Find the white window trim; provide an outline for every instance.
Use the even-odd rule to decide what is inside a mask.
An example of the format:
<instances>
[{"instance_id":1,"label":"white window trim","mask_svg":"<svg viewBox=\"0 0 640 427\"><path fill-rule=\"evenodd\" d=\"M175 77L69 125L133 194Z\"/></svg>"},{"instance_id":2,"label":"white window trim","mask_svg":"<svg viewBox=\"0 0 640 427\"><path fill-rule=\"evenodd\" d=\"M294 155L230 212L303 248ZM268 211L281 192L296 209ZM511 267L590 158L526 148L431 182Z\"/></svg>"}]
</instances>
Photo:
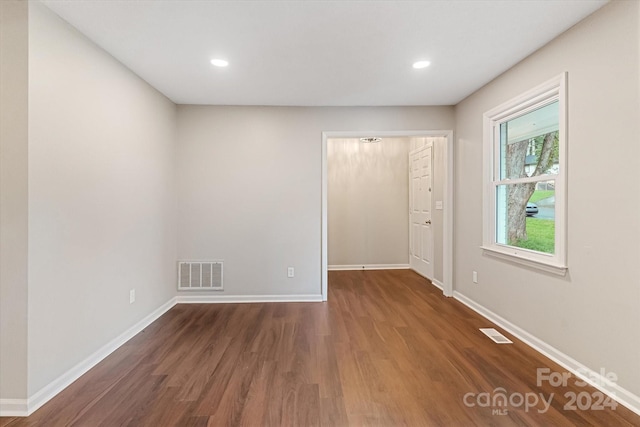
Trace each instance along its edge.
<instances>
[{"instance_id":1,"label":"white window trim","mask_svg":"<svg viewBox=\"0 0 640 427\"><path fill-rule=\"evenodd\" d=\"M567 217L566 213L567 149L567 74L566 72L484 113L484 154L483 241L482 248L485 254L515 263L565 276L567 269ZM557 99L559 104L559 173L551 178L555 180L556 209L555 214L555 254L548 254L496 243L496 194L498 158L495 128L504 122L533 110L543 104ZM528 178L512 180L509 183L526 182Z\"/></svg>"}]
</instances>

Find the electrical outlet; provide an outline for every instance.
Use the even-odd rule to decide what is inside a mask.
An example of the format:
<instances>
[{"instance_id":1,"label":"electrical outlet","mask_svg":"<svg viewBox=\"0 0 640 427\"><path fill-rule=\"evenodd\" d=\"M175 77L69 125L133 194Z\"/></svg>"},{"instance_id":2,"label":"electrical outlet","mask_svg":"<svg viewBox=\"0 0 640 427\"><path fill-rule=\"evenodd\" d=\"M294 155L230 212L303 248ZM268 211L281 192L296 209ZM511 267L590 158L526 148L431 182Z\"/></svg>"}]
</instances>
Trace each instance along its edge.
<instances>
[{"instance_id":1,"label":"electrical outlet","mask_svg":"<svg viewBox=\"0 0 640 427\"><path fill-rule=\"evenodd\" d=\"M289 278L293 278L295 274L294 267L288 267L287 272L287 277Z\"/></svg>"},{"instance_id":2,"label":"electrical outlet","mask_svg":"<svg viewBox=\"0 0 640 427\"><path fill-rule=\"evenodd\" d=\"M130 304L133 304L135 301L135 289L131 289L130 292L129 297L130 295Z\"/></svg>"},{"instance_id":3,"label":"electrical outlet","mask_svg":"<svg viewBox=\"0 0 640 427\"><path fill-rule=\"evenodd\" d=\"M473 271L472 277L473 283L478 283L478 276L477 271Z\"/></svg>"}]
</instances>

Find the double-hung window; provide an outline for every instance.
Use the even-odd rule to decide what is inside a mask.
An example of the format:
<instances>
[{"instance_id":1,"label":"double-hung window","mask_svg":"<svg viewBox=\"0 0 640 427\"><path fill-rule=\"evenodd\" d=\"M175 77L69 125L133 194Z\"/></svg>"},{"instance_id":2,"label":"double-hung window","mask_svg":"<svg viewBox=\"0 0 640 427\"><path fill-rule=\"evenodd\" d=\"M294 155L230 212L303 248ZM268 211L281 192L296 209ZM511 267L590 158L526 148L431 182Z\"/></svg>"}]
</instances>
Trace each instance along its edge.
<instances>
[{"instance_id":1,"label":"double-hung window","mask_svg":"<svg viewBox=\"0 0 640 427\"><path fill-rule=\"evenodd\" d=\"M566 112L566 73L553 79L489 111L484 114L484 213L483 247L485 253L530 266L559 274L566 272Z\"/></svg>"}]
</instances>

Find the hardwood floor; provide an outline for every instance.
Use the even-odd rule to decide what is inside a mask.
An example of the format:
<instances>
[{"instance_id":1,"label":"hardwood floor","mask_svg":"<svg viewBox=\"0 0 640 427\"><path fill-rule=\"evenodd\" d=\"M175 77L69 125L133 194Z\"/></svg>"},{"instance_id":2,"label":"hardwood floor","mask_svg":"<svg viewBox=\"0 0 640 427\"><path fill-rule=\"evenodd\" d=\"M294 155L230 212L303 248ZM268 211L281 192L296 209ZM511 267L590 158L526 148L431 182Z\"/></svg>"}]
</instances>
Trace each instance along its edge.
<instances>
[{"instance_id":1,"label":"hardwood floor","mask_svg":"<svg viewBox=\"0 0 640 427\"><path fill-rule=\"evenodd\" d=\"M567 386L553 387L547 381L537 387L537 368L550 368L550 372L564 373L564 369L507 334L515 344L498 346L477 329L494 326L453 299L447 299L427 281L409 270L380 271L331 272L328 303L188 304L177 305L28 418L2 418L1 426L256 426L268 425L279 426L506 426L517 425L640 426L640 417L620 405L614 410L568 410L570 393L586 392L595 404L596 389L575 385L576 378L569 378ZM506 407L494 400L501 390L508 400ZM536 407L525 407L520 398L533 402L536 396L539 400ZM546 412L540 396L551 403Z\"/></svg>"}]
</instances>

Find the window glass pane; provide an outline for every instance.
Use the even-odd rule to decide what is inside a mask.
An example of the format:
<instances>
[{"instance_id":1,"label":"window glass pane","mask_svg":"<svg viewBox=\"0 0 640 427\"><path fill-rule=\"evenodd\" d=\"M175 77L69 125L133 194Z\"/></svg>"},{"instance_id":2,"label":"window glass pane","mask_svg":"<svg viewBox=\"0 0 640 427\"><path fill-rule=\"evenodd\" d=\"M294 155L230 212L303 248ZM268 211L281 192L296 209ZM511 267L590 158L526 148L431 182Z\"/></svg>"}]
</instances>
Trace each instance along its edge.
<instances>
[{"instance_id":1,"label":"window glass pane","mask_svg":"<svg viewBox=\"0 0 640 427\"><path fill-rule=\"evenodd\" d=\"M496 243L523 248L550 254L555 254L555 180L532 183L501 185L497 186L496 203Z\"/></svg>"},{"instance_id":2,"label":"window glass pane","mask_svg":"<svg viewBox=\"0 0 640 427\"><path fill-rule=\"evenodd\" d=\"M559 143L558 139L559 131L559 103L556 101L523 115L500 124L500 179L513 179L550 174L559 174Z\"/></svg>"}]
</instances>

